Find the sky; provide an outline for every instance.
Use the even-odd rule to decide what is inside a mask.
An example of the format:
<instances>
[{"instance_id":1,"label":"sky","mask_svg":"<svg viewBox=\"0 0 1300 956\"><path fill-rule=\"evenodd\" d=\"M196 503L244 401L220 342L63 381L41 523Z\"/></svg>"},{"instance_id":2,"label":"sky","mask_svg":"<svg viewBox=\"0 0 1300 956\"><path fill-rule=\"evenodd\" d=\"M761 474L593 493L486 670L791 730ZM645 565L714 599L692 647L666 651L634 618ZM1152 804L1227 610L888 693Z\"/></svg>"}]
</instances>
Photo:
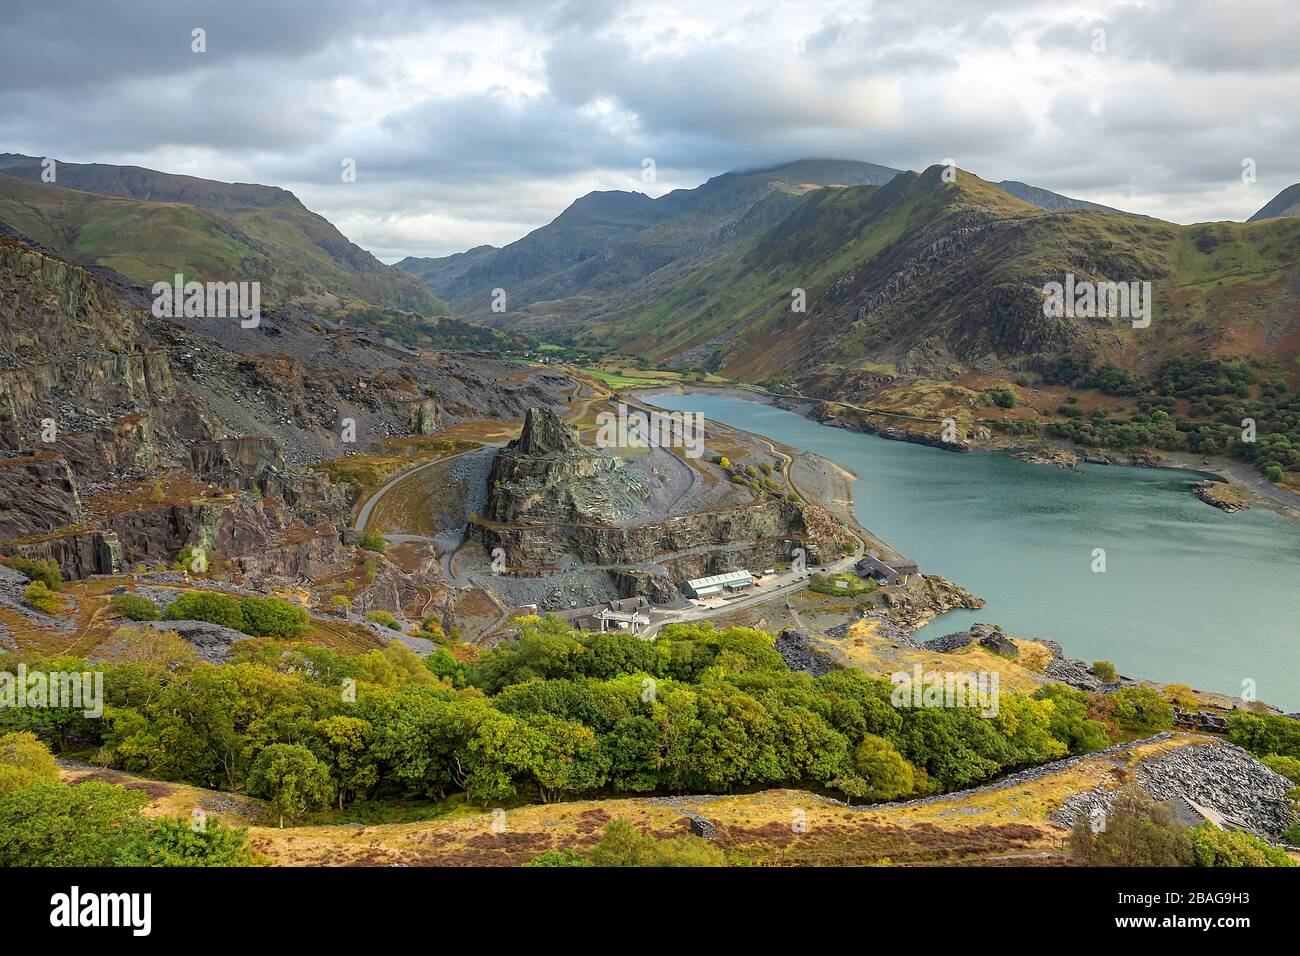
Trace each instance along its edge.
<instances>
[{"instance_id":1,"label":"sky","mask_svg":"<svg viewBox=\"0 0 1300 956\"><path fill-rule=\"evenodd\" d=\"M485 243L502 246L556 217L574 198L599 189L637 190L655 197L724 172L808 157L855 159L916 171L948 160L989 180L1011 179L1179 223L1246 218L1300 176L1300 8L1296 0L1163 0L1140 3L997 0L711 0L219 0L69 0L56 4L0 2L0 149L66 161L131 164L207 178L284 186L381 259L445 255Z\"/></svg>"}]
</instances>

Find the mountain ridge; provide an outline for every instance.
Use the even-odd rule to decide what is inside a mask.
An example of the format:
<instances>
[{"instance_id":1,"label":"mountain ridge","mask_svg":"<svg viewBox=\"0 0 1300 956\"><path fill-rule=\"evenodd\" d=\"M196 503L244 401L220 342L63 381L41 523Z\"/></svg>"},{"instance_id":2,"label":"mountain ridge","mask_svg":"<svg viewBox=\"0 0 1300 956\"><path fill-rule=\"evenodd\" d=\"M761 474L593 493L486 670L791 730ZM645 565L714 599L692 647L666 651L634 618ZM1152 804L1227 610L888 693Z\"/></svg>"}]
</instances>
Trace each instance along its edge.
<instances>
[{"instance_id":1,"label":"mountain ridge","mask_svg":"<svg viewBox=\"0 0 1300 956\"><path fill-rule=\"evenodd\" d=\"M344 310L351 299L428 316L446 315L447 307L431 290L352 243L323 217L307 208L292 192L275 186L227 183L135 167L54 162L54 183L42 182L43 161L35 157L0 153L0 220L29 236L83 260L111 265L146 286L179 272L201 280L258 280L265 284L265 295L282 303L329 304ZM172 235L160 236L154 226L162 207L170 210Z\"/></svg>"}]
</instances>

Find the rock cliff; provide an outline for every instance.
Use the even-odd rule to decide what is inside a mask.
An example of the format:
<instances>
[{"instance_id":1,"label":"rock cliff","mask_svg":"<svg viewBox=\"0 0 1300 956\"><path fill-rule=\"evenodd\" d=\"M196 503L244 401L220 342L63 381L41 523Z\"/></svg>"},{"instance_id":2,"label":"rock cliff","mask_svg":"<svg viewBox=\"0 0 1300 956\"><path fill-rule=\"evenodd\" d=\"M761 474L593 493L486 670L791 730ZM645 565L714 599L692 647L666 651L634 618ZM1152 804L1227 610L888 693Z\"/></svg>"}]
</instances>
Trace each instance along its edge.
<instances>
[{"instance_id":1,"label":"rock cliff","mask_svg":"<svg viewBox=\"0 0 1300 956\"><path fill-rule=\"evenodd\" d=\"M521 435L498 453L491 467L487 519L501 523L612 522L635 509L649 494L640 478L625 471L623 459L606 451L586 447L552 409L539 407L528 410Z\"/></svg>"}]
</instances>

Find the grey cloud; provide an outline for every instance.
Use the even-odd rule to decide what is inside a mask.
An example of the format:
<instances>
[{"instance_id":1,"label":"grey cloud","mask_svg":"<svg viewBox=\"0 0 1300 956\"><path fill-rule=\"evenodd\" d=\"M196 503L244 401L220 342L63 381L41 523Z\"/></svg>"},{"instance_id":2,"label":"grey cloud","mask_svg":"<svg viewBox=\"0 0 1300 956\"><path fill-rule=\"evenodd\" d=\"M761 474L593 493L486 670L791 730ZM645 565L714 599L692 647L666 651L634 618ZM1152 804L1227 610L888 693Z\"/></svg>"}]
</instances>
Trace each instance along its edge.
<instances>
[{"instance_id":1,"label":"grey cloud","mask_svg":"<svg viewBox=\"0 0 1300 956\"><path fill-rule=\"evenodd\" d=\"M1094 28L1104 29L1107 52L1112 55L1155 62L1182 69L1209 72L1293 72L1297 66L1297 52L1300 48L1300 7L1294 3L1265 0L1185 0L1173 3L1167 0L1155 6L1119 5L1108 11L1105 16L1046 28L1039 39L1046 46L1078 50L1088 50Z\"/></svg>"},{"instance_id":2,"label":"grey cloud","mask_svg":"<svg viewBox=\"0 0 1300 956\"><path fill-rule=\"evenodd\" d=\"M353 238L384 253L450 251L478 241L514 238L551 218L586 188L637 188L641 158L655 158L662 183L694 185L728 168L762 166L805 156L846 157L917 169L948 158L989 179L1017 179L1084 198L1133 194L1159 215L1206 208L1241 216L1252 211L1213 205L1245 155L1259 160L1262 178L1283 186L1300 178L1300 139L1290 109L1300 93L1295 4L1287 0L1145 6L1100 4L1074 22L1050 25L1034 0L878 0L810 13L792 34L775 0L755 0L710 38L677 26L670 4L560 0L228 0L220 4L72 0L60 6L11 4L0 32L0 147L82 161L129 161L219 178L250 179L294 187L313 208L357 231ZM374 55L374 41L428 37L428 57L459 58L456 75L473 74L476 53L439 46L443 28L460 24L526 32L542 59L544 90L486 89L440 94L424 102L388 97L393 65ZM1025 41L1038 43L1046 112L1031 112L1011 79L1006 87L962 73L971 56L1022 54ZM1073 76L1088 61L1093 26L1106 28L1110 60L1097 83ZM333 94L340 79L381 103L374 116L362 115ZM341 157L356 158L361 179L347 188L337 179ZM209 54L190 53L189 30L207 28Z\"/></svg>"}]
</instances>

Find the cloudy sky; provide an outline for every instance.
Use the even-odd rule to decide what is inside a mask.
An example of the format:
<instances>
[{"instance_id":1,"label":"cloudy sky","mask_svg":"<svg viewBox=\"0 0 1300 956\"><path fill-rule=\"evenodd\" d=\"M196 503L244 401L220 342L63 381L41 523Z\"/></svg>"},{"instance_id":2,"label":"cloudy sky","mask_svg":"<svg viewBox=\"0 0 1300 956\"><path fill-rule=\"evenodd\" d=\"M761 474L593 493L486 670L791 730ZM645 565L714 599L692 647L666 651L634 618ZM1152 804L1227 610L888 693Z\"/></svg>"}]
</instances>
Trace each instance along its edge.
<instances>
[{"instance_id":1,"label":"cloudy sky","mask_svg":"<svg viewBox=\"0 0 1300 956\"><path fill-rule=\"evenodd\" d=\"M1149 3L928 0L602 0L65 0L59 4L7 3L0 29L0 149L72 161L134 164L211 178L285 185L360 244L390 262L404 255L442 255L483 243L504 244L555 217L572 199L594 189L636 189L653 195L700 183L721 171L804 157L852 158L916 170L949 159L989 180L1012 179L1178 222L1245 218L1300 176L1300 5L1294 0L1161 0ZM342 164L355 159L356 182L342 182ZM193 30L205 30L206 52L194 52ZM643 182L643 160L654 159L655 181ZM1253 160L1257 182L1242 182L1246 160Z\"/></svg>"}]
</instances>

